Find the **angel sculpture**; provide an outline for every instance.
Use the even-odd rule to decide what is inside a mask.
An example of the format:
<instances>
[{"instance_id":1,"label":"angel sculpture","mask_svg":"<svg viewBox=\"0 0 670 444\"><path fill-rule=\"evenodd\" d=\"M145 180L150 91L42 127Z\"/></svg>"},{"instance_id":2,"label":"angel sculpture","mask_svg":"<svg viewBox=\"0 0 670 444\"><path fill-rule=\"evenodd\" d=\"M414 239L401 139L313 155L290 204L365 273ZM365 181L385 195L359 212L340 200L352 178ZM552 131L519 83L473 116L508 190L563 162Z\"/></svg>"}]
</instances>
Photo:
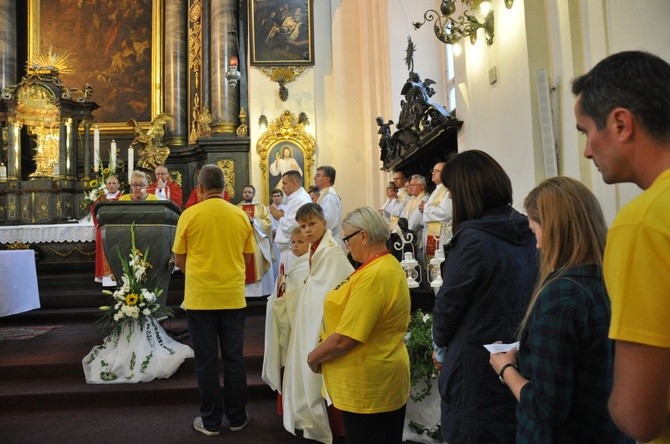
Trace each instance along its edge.
<instances>
[{"instance_id":1,"label":"angel sculpture","mask_svg":"<svg viewBox=\"0 0 670 444\"><path fill-rule=\"evenodd\" d=\"M135 137L131 143L131 147L138 145L137 155L138 157L137 166L141 168L153 170L156 166L164 164L170 153L170 149L167 146L163 145L162 138L165 134L164 125L174 117L166 113L162 113L155 117L151 123L148 130L144 131L138 122L132 118L126 123L134 128Z\"/></svg>"}]
</instances>

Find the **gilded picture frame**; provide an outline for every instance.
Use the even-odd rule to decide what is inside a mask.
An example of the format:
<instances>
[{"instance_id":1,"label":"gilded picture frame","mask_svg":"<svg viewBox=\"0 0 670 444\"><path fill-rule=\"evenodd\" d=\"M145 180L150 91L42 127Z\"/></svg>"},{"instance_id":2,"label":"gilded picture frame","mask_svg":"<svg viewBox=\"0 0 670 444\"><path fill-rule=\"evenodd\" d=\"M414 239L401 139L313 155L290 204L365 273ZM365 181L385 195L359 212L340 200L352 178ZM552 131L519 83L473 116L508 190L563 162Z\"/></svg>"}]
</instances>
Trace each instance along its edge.
<instances>
[{"instance_id":1,"label":"gilded picture frame","mask_svg":"<svg viewBox=\"0 0 670 444\"><path fill-rule=\"evenodd\" d=\"M49 53L67 55L73 71L69 73L61 73L60 78L67 87L83 89L87 84L93 87L92 100L101 106L95 113L94 123L103 132L121 132L129 130L128 119L132 117L142 124L149 124L153 117L163 112L162 89L162 42L164 11L164 3L160 0L133 0L133 6L124 8L124 2L111 2L100 0L66 3L53 0L28 0L28 60Z\"/></svg>"},{"instance_id":2,"label":"gilded picture frame","mask_svg":"<svg viewBox=\"0 0 670 444\"><path fill-rule=\"evenodd\" d=\"M313 0L249 0L250 65L261 66L314 65L313 6Z\"/></svg>"},{"instance_id":3,"label":"gilded picture frame","mask_svg":"<svg viewBox=\"0 0 670 444\"><path fill-rule=\"evenodd\" d=\"M306 132L303 124L298 122L297 116L286 110L276 119L270 123L268 129L262 134L257 143L256 148L262 175L262 202L268 206L272 191L276 188L281 188L281 175L288 170L299 168L303 176L303 185L306 189L311 185L312 177L311 173L316 146L315 140L310 134Z\"/></svg>"}]
</instances>

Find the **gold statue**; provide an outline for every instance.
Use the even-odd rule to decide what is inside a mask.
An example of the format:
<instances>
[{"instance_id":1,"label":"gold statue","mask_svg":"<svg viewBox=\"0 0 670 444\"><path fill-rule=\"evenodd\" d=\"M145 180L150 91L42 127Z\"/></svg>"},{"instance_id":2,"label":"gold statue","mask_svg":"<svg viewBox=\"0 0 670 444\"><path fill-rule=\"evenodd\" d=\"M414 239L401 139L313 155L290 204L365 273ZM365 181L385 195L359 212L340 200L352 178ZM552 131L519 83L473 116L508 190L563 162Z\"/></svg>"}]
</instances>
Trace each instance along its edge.
<instances>
[{"instance_id":1,"label":"gold statue","mask_svg":"<svg viewBox=\"0 0 670 444\"><path fill-rule=\"evenodd\" d=\"M36 136L36 145L34 158L36 165L36 171L30 174L30 178L58 178L54 168L59 162L59 137L58 128L46 128L41 126L33 128L33 131Z\"/></svg>"},{"instance_id":2,"label":"gold statue","mask_svg":"<svg viewBox=\"0 0 670 444\"><path fill-rule=\"evenodd\" d=\"M165 134L164 125L174 117L166 113L162 113L155 117L151 123L148 130L144 131L136 120L132 118L128 121L128 125L134 127L135 137L131 143L131 147L136 145L139 146L137 153L138 157L137 166L141 168L153 170L156 166L164 164L170 153L170 149L167 146L163 145L162 138Z\"/></svg>"}]
</instances>

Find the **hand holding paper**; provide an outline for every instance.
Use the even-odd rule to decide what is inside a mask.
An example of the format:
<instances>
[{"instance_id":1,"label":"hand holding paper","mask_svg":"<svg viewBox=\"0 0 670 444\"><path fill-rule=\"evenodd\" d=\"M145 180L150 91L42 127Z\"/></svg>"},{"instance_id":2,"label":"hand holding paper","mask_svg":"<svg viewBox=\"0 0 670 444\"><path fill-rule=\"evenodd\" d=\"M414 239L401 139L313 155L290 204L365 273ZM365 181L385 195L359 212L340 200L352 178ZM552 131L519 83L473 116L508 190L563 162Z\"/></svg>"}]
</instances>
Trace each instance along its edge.
<instances>
[{"instance_id":1,"label":"hand holding paper","mask_svg":"<svg viewBox=\"0 0 670 444\"><path fill-rule=\"evenodd\" d=\"M491 353L504 353L514 349L517 350L519 349L519 341L510 344L496 343L482 345Z\"/></svg>"}]
</instances>

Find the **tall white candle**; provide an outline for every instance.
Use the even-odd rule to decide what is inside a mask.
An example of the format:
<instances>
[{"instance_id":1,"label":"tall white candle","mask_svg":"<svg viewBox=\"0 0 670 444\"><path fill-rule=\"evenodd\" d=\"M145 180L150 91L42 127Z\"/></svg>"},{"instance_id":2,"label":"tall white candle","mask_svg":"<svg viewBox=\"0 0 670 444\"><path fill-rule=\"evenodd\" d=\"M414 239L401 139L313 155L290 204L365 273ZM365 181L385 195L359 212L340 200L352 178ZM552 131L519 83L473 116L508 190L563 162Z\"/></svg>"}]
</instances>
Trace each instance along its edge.
<instances>
[{"instance_id":1,"label":"tall white candle","mask_svg":"<svg viewBox=\"0 0 670 444\"><path fill-rule=\"evenodd\" d=\"M131 146L128 149L128 182L130 183L131 178L133 169L134 157L134 150Z\"/></svg>"},{"instance_id":2,"label":"tall white candle","mask_svg":"<svg viewBox=\"0 0 670 444\"><path fill-rule=\"evenodd\" d=\"M93 156L94 172L99 172L100 156L100 131L97 125L94 129L94 145Z\"/></svg>"},{"instance_id":3,"label":"tall white candle","mask_svg":"<svg viewBox=\"0 0 670 444\"><path fill-rule=\"evenodd\" d=\"M113 172L116 168L116 159L117 145L116 143L113 139L110 146L109 170Z\"/></svg>"}]
</instances>

